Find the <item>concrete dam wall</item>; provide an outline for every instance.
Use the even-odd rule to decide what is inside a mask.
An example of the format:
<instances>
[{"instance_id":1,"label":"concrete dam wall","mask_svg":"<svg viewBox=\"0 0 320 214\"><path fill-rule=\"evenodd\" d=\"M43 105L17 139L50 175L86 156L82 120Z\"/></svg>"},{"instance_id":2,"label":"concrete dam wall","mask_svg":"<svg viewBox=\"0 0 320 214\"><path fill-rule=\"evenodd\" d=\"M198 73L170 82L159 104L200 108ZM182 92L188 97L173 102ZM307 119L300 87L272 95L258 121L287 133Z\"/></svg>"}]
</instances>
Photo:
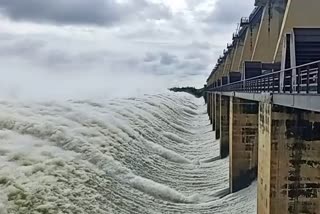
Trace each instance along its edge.
<instances>
[{"instance_id":1,"label":"concrete dam wall","mask_svg":"<svg viewBox=\"0 0 320 214\"><path fill-rule=\"evenodd\" d=\"M216 134L216 139L220 139L220 158L229 158L229 187L231 192L236 192L248 186L255 180L257 181L257 213L262 214L320 214L320 17L319 13L320 5L320 0L256 0L254 9L248 18L241 18L239 30L233 34L233 40L223 52L207 80L207 102L208 115L212 124L212 129Z\"/></svg>"}]
</instances>

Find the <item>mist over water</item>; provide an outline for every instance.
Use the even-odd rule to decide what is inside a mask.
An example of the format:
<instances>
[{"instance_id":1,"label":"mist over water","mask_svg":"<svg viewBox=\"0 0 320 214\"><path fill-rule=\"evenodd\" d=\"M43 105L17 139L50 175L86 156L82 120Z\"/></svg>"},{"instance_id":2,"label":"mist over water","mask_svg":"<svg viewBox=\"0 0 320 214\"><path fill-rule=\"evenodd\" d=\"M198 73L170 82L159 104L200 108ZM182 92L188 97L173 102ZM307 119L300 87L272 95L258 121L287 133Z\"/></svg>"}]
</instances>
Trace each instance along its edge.
<instances>
[{"instance_id":1,"label":"mist over water","mask_svg":"<svg viewBox=\"0 0 320 214\"><path fill-rule=\"evenodd\" d=\"M48 213L112 213L116 214L135 213L244 213L256 213L256 184L235 194L226 195L229 183L228 159L219 160L219 143L213 140L214 134L211 129L203 100L180 94L163 93L155 95L142 95L129 98L95 99L80 99L47 101L18 101L13 99L0 101L0 214Z\"/></svg>"},{"instance_id":2,"label":"mist over water","mask_svg":"<svg viewBox=\"0 0 320 214\"><path fill-rule=\"evenodd\" d=\"M46 101L55 100L84 99L89 99L124 98L142 96L147 93L154 94L165 93L167 89L176 86L181 86L190 85L198 87L202 87L204 76L180 76L175 74L161 75L136 71L124 71L114 72L108 69L104 70L103 67L97 68L88 66L80 69L76 67L68 69L61 69L53 67L49 69L36 65L31 65L20 60L12 62L2 62L0 58L0 64L5 67L5 71L0 71L3 76L0 79L0 99L10 99ZM21 67L26 67L26 70L21 70Z\"/></svg>"},{"instance_id":3,"label":"mist over water","mask_svg":"<svg viewBox=\"0 0 320 214\"><path fill-rule=\"evenodd\" d=\"M219 159L219 143L214 140L203 100L188 95L168 93L168 88L189 86L201 89L212 68L212 60L219 57L222 45L227 43L229 33L235 29L229 17L242 17L251 10L253 2L245 1L229 16L225 16L226 8L231 8L226 1L145 0L133 1L116 0L50 1L0 1L0 66L0 214L155 214L256 213L256 184L235 194L228 194L229 178L228 159Z\"/></svg>"}]
</instances>

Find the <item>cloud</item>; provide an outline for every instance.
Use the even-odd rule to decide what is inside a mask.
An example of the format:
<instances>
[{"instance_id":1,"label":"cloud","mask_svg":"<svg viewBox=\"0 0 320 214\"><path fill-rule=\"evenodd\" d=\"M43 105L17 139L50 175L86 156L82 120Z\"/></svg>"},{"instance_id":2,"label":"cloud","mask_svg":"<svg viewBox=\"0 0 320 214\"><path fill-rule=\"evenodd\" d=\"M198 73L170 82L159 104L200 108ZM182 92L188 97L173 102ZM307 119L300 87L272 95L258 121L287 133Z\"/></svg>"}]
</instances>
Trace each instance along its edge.
<instances>
[{"instance_id":1,"label":"cloud","mask_svg":"<svg viewBox=\"0 0 320 214\"><path fill-rule=\"evenodd\" d=\"M0 83L2 92L0 93L0 97L6 94L19 98L23 97L40 98L44 98L47 96L53 98L60 97L65 98L97 96L122 96L127 93L119 89L121 85L126 84L127 89L134 93L137 91L149 91L150 93L156 89L159 91L181 84L192 79L198 80L191 85L196 85L201 86L199 79L205 80L207 73L206 62L199 59L188 59L184 57L185 50L194 52L196 49L189 50L188 46L192 43L186 43L186 46L181 46L182 52L178 49L168 52L164 50L157 49L145 51L137 49L131 54L115 44L118 48L117 52L110 47L104 46L100 42L96 41L96 45L89 47L92 42L91 40L85 42L80 38L53 37L43 34L35 36L31 35L12 34L0 40L0 63L2 67L1 73L3 77ZM116 93L110 93L115 90L120 90Z\"/></svg>"},{"instance_id":2,"label":"cloud","mask_svg":"<svg viewBox=\"0 0 320 214\"><path fill-rule=\"evenodd\" d=\"M41 91L43 95L53 96L57 93L69 97L75 94L85 95L90 94L108 94L113 91L122 89L126 84L126 91L139 91L163 88L188 84L202 87L223 48L231 39L231 34L237 23L222 17L222 9L226 15L237 17L237 22L242 15L249 16L249 11L235 11L229 8L230 0L219 1L205 0L201 1L193 0L186 0L187 6L172 11L168 7L172 1L150 0L29 0L0 0L0 57L1 73L4 78L0 85L10 89L13 94L36 94ZM252 9L253 3L241 2L246 5ZM236 0L231 3L239 4Z\"/></svg>"},{"instance_id":3,"label":"cloud","mask_svg":"<svg viewBox=\"0 0 320 214\"><path fill-rule=\"evenodd\" d=\"M208 63L204 63L211 57L205 55L194 57L186 57L177 53L177 55L172 54L165 52L160 52L158 53L153 53L152 58L153 60L142 66L146 73L152 73L158 75L174 75L178 78L184 78L188 76L201 76L205 78L209 69ZM192 55L189 52L188 55Z\"/></svg>"},{"instance_id":4,"label":"cloud","mask_svg":"<svg viewBox=\"0 0 320 214\"><path fill-rule=\"evenodd\" d=\"M164 65L171 65L175 63L178 63L178 59L177 56L167 53L162 53L161 56L160 63Z\"/></svg>"},{"instance_id":5,"label":"cloud","mask_svg":"<svg viewBox=\"0 0 320 214\"><path fill-rule=\"evenodd\" d=\"M140 0L120 2L116 0L56 0L0 0L0 11L9 17L14 20L30 21L44 23L50 23L68 25L96 25L107 26L126 21L131 21L137 19L168 19L171 15L170 10L165 5L153 3L145 0Z\"/></svg>"},{"instance_id":6,"label":"cloud","mask_svg":"<svg viewBox=\"0 0 320 214\"><path fill-rule=\"evenodd\" d=\"M209 23L217 24L222 25L231 25L236 26L236 25L240 20L240 18L244 16L248 17L249 13L252 9L254 4L254 0L239 1L237 0L218 0L215 5L213 9L209 14L204 20L205 21Z\"/></svg>"},{"instance_id":7,"label":"cloud","mask_svg":"<svg viewBox=\"0 0 320 214\"><path fill-rule=\"evenodd\" d=\"M150 62L153 62L157 60L158 58L155 54L148 52L147 52L144 58L144 62L148 62L146 63Z\"/></svg>"}]
</instances>

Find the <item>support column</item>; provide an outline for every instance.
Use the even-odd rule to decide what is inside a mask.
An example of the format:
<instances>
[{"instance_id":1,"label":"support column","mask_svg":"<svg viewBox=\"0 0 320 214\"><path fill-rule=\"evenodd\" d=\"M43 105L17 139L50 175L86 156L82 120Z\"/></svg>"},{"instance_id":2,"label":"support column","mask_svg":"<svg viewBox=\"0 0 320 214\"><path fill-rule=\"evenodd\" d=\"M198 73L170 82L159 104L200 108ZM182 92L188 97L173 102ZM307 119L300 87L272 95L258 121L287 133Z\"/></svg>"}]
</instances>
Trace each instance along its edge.
<instances>
[{"instance_id":1,"label":"support column","mask_svg":"<svg viewBox=\"0 0 320 214\"><path fill-rule=\"evenodd\" d=\"M235 47L234 46L230 48L227 48L230 50L228 50L229 52L227 56L226 55L226 59L225 62L222 76L228 76L228 75L231 70L233 59L235 51Z\"/></svg>"},{"instance_id":2,"label":"support column","mask_svg":"<svg viewBox=\"0 0 320 214\"><path fill-rule=\"evenodd\" d=\"M213 93L209 92L209 99L208 97L209 101L208 99L209 106L208 109L208 113L210 121L210 124L213 124L212 115L212 110L213 106L212 103L212 94Z\"/></svg>"},{"instance_id":3,"label":"support column","mask_svg":"<svg viewBox=\"0 0 320 214\"><path fill-rule=\"evenodd\" d=\"M279 37L281 25L283 19L285 8L285 4L281 1L275 1L265 5L260 26L259 29L253 53L251 60L254 61L268 62L272 62L274 54L277 44Z\"/></svg>"},{"instance_id":4,"label":"support column","mask_svg":"<svg viewBox=\"0 0 320 214\"><path fill-rule=\"evenodd\" d=\"M216 94L214 93L213 92L211 97L212 103L211 108L212 112L211 114L212 114L211 118L212 122L212 130L215 131L215 125L216 121L215 117L216 113L216 107L215 109L216 103Z\"/></svg>"},{"instance_id":5,"label":"support column","mask_svg":"<svg viewBox=\"0 0 320 214\"><path fill-rule=\"evenodd\" d=\"M229 112L230 108L229 105L230 101L230 97L225 96L221 96L221 128L220 147L220 156L222 159L227 157L229 154Z\"/></svg>"},{"instance_id":6,"label":"support column","mask_svg":"<svg viewBox=\"0 0 320 214\"><path fill-rule=\"evenodd\" d=\"M211 99L210 101L211 97L210 92L207 92L207 113L209 117L210 120L210 113L211 103Z\"/></svg>"},{"instance_id":7,"label":"support column","mask_svg":"<svg viewBox=\"0 0 320 214\"><path fill-rule=\"evenodd\" d=\"M216 100L215 111L216 112L215 117L215 127L216 139L220 139L221 135L221 95L218 93L216 93L216 98L215 96Z\"/></svg>"},{"instance_id":8,"label":"support column","mask_svg":"<svg viewBox=\"0 0 320 214\"><path fill-rule=\"evenodd\" d=\"M253 180L256 179L257 173L258 151L258 103L253 101L244 100L237 98L233 98L230 107L230 134L229 132L230 140L230 184L231 192L235 192L240 190L250 185Z\"/></svg>"},{"instance_id":9,"label":"support column","mask_svg":"<svg viewBox=\"0 0 320 214\"><path fill-rule=\"evenodd\" d=\"M257 194L258 202L258 214L271 214L270 209L270 201L271 193L270 195L271 181L271 146L272 148L271 141L271 137L272 113L271 115L272 108L271 104L260 103L259 110L259 137L258 160L258 180L257 178L258 186L258 190Z\"/></svg>"},{"instance_id":10,"label":"support column","mask_svg":"<svg viewBox=\"0 0 320 214\"><path fill-rule=\"evenodd\" d=\"M319 213L320 209L320 113L316 113L268 104L262 104L260 108L259 129L259 158L258 181L258 214L276 214Z\"/></svg>"},{"instance_id":11,"label":"support column","mask_svg":"<svg viewBox=\"0 0 320 214\"><path fill-rule=\"evenodd\" d=\"M240 71L238 70L239 68L239 64L241 59L241 55L243 50L244 44L244 38L237 38L236 48L235 53L233 59L232 65L231 67L231 71Z\"/></svg>"},{"instance_id":12,"label":"support column","mask_svg":"<svg viewBox=\"0 0 320 214\"><path fill-rule=\"evenodd\" d=\"M224 60L219 66L216 72L215 78L215 82L216 81L221 78L222 78L225 65L226 58L225 60L224 58Z\"/></svg>"},{"instance_id":13,"label":"support column","mask_svg":"<svg viewBox=\"0 0 320 214\"><path fill-rule=\"evenodd\" d=\"M253 51L255 44L259 28L260 24L261 23L254 23L256 24L249 25L247 30L246 35L244 42L244 47L243 47L240 61L239 68L238 70L241 71L243 70L244 61L250 60L252 57Z\"/></svg>"}]
</instances>

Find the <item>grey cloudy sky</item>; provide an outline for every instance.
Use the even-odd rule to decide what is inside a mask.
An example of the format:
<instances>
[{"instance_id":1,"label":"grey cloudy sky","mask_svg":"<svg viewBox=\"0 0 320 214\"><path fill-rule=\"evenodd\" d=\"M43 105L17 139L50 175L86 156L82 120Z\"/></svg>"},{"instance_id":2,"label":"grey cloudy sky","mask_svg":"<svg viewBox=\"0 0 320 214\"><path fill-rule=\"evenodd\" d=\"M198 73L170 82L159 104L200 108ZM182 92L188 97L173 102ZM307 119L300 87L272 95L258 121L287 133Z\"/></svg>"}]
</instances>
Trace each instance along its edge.
<instances>
[{"instance_id":1,"label":"grey cloudy sky","mask_svg":"<svg viewBox=\"0 0 320 214\"><path fill-rule=\"evenodd\" d=\"M11 96L26 96L39 93L39 89L45 87L47 91L41 96L52 96L62 93L65 97L72 96L75 92L88 95L92 95L99 91L101 96L110 95L116 88L127 88L120 95L130 92L144 92L148 90L158 90L177 85L192 84L199 86L203 84L227 42L231 42L231 36L242 16L248 16L253 8L253 0L240 1L236 0L114 0L0 0L0 61L2 77L0 81L0 91L9 91Z\"/></svg>"}]
</instances>

